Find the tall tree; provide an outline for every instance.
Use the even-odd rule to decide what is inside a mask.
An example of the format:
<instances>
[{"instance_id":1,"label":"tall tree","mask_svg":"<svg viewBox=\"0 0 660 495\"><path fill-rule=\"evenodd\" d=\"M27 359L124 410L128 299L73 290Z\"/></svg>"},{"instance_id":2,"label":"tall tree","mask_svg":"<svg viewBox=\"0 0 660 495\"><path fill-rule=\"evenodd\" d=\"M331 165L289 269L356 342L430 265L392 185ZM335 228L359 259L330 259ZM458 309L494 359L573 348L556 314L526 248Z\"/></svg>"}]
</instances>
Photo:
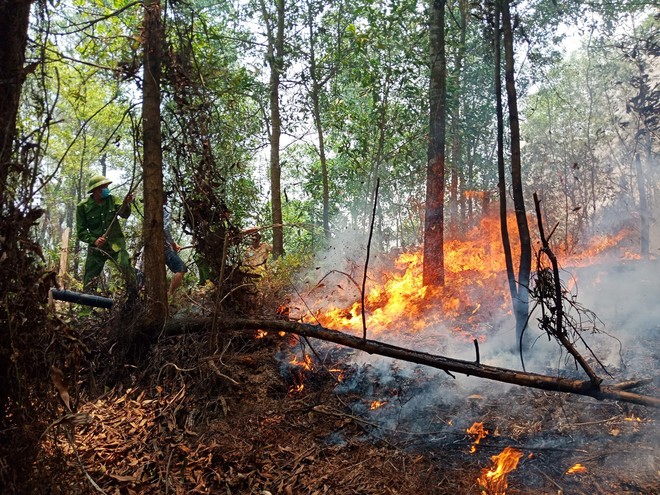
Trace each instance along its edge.
<instances>
[{"instance_id":1,"label":"tall tree","mask_svg":"<svg viewBox=\"0 0 660 495\"><path fill-rule=\"evenodd\" d=\"M309 70L311 81L310 97L312 101L312 113L317 133L318 143L318 150L322 179L322 223L325 240L329 240L331 235L330 226L329 184L327 159L325 149L325 137L321 112L320 98L324 83L320 76L316 58L316 37L314 20L316 16L316 12L314 6L314 2L307 0L308 13L307 14L309 34Z\"/></svg>"},{"instance_id":2,"label":"tall tree","mask_svg":"<svg viewBox=\"0 0 660 495\"><path fill-rule=\"evenodd\" d=\"M4 205L5 195L11 166L11 156L14 151L17 115L23 83L28 72L25 66L25 52L27 44L27 35L31 6L34 0L12 0L0 2L0 205Z\"/></svg>"},{"instance_id":3,"label":"tall tree","mask_svg":"<svg viewBox=\"0 0 660 495\"><path fill-rule=\"evenodd\" d=\"M273 257L278 258L284 254L281 179L280 144L282 131L282 124L280 106L280 82L284 67L285 4L285 0L274 0L275 10L273 14L266 5L264 0L261 0L261 8L267 31L267 51L266 58L270 69L269 90L270 116L270 172L271 194L271 208L273 227Z\"/></svg>"},{"instance_id":4,"label":"tall tree","mask_svg":"<svg viewBox=\"0 0 660 495\"><path fill-rule=\"evenodd\" d=\"M528 318L529 304L529 282L531 271L532 252L530 234L525 207L522 174L520 144L520 130L515 76L514 69L514 39L510 9L509 0L500 0L503 32L503 39L505 58L505 80L509 118L511 173L514 209L517 223L520 246L520 256L519 260L516 293L511 293L516 324L516 335L520 342Z\"/></svg>"},{"instance_id":5,"label":"tall tree","mask_svg":"<svg viewBox=\"0 0 660 495\"><path fill-rule=\"evenodd\" d=\"M444 209L445 175L446 83L447 74L445 48L444 19L445 0L432 0L430 14L430 75L429 98L430 109L429 124L429 140L427 170L424 239L423 285L444 286Z\"/></svg>"},{"instance_id":6,"label":"tall tree","mask_svg":"<svg viewBox=\"0 0 660 495\"><path fill-rule=\"evenodd\" d=\"M163 44L163 30L161 5L160 0L147 0L144 5L143 98L142 114L143 128L143 157L144 201L144 224L143 228L144 244L144 258L145 288L148 304L148 311L151 321L156 322L168 313L162 309L167 308L167 291L164 254L163 209L163 183L160 106L161 98L160 86L161 70L161 48Z\"/></svg>"},{"instance_id":7,"label":"tall tree","mask_svg":"<svg viewBox=\"0 0 660 495\"><path fill-rule=\"evenodd\" d=\"M0 212L1 218L0 245L3 253L20 253L17 243L16 235L12 230L11 220L8 216L13 210L13 198L8 183L11 176L17 172L12 161L14 155L17 117L21 92L26 73L24 68L28 26L32 1L17 0L0 3ZM11 273L5 273L0 284L0 295L4 299L0 311L0 420L5 421L6 402L11 392L12 381L10 373L12 349L10 329L10 309L4 301L12 286L9 282L13 279ZM19 266L17 260L3 259L3 265L10 263Z\"/></svg>"},{"instance_id":8,"label":"tall tree","mask_svg":"<svg viewBox=\"0 0 660 495\"><path fill-rule=\"evenodd\" d=\"M636 90L636 94L629 100L627 106L635 117L636 122L634 136L634 149L639 150L634 156L638 198L640 239L640 255L648 260L650 253L650 234L651 212L649 207L647 179L643 165L645 161L650 176L653 177L653 169L652 165L658 153L658 132L660 128L660 118L657 113L660 108L660 85L653 76L653 67L657 67L656 61L660 56L660 47L658 43L658 36L660 32L660 22L648 20L647 25L635 33L633 45L626 50L626 57L636 69L636 73L631 78L630 85ZM654 143L656 148L654 153Z\"/></svg>"},{"instance_id":9,"label":"tall tree","mask_svg":"<svg viewBox=\"0 0 660 495\"><path fill-rule=\"evenodd\" d=\"M42 262L45 256L35 237L34 230L44 211L37 206L36 192L39 176L39 146L18 133L17 124L21 95L26 78L33 67L25 67L31 0L10 0L0 2L0 272L0 422L0 464L2 468L0 479L3 494L38 493L44 480L35 472L34 467L48 419L46 411L52 411L52 391L44 378L48 375L53 364L52 356L62 352L62 325L55 322L51 311L47 309L46 296L51 279L44 273ZM40 131L31 132L31 138L38 142Z\"/></svg>"},{"instance_id":10,"label":"tall tree","mask_svg":"<svg viewBox=\"0 0 660 495\"><path fill-rule=\"evenodd\" d=\"M518 288L516 283L510 239L509 235L507 217L508 213L507 204L507 192L504 153L504 134L505 128L504 124L501 69L501 37L501 2L497 1L494 4L494 24L493 37L494 59L494 85L496 104L497 136L497 151L499 206L501 236L510 294L513 302L517 299Z\"/></svg>"},{"instance_id":11,"label":"tall tree","mask_svg":"<svg viewBox=\"0 0 660 495\"><path fill-rule=\"evenodd\" d=\"M463 197L463 191L459 191L459 182L464 181L466 173L464 168L462 127L464 126L462 113L463 97L463 83L462 76L465 59L467 31L469 16L469 3L465 0L458 0L458 14L451 17L459 31L453 67L449 76L451 89L451 97L448 96L447 113L450 120L450 127L451 142L447 168L450 176L449 181L449 196L448 200L449 206L448 230L452 238L457 238L459 226L465 225L465 208L461 208L459 217L459 203Z\"/></svg>"}]
</instances>

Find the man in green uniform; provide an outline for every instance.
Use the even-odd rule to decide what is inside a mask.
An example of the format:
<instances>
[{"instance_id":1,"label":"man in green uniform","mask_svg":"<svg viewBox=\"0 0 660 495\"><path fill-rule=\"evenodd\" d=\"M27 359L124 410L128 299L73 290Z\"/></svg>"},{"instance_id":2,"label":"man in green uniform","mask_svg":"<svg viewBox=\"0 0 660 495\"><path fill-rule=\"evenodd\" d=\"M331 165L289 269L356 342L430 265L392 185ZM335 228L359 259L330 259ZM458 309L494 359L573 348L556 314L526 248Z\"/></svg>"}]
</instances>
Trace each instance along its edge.
<instances>
[{"instance_id":1,"label":"man in green uniform","mask_svg":"<svg viewBox=\"0 0 660 495\"><path fill-rule=\"evenodd\" d=\"M107 187L112 181L101 175L96 175L89 180L88 187L89 197L78 204L76 212L77 234L79 240L88 244L88 252L84 269L83 284L84 290L88 289L91 281L102 273L106 260L111 259L125 277L130 287L135 277L130 261L130 257L126 249L126 241L117 217L128 218L131 212L132 194L127 195L123 201L112 195Z\"/></svg>"}]
</instances>

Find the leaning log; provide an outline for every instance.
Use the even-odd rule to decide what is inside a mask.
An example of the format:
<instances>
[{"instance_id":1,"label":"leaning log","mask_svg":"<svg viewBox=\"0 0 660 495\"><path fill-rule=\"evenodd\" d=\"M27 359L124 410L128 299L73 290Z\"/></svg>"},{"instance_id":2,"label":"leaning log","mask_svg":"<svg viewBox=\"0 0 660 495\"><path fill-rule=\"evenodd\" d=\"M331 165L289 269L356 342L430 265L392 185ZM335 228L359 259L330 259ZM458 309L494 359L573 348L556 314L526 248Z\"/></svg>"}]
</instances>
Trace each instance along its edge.
<instances>
[{"instance_id":1,"label":"leaning log","mask_svg":"<svg viewBox=\"0 0 660 495\"><path fill-rule=\"evenodd\" d=\"M104 308L108 309L112 307L113 303L113 300L109 298L65 290L55 289L51 289L51 292L53 299L80 304L88 306Z\"/></svg>"},{"instance_id":2,"label":"leaning log","mask_svg":"<svg viewBox=\"0 0 660 495\"><path fill-rule=\"evenodd\" d=\"M365 339L349 334L313 325L284 320L270 320L236 319L215 322L217 326L226 330L261 330L281 331L298 335L304 337L320 339L378 355L406 361L442 370L451 373L458 373L516 385L550 391L576 394L592 397L599 400L617 400L654 407L660 407L660 398L638 394L623 389L615 384L595 386L590 380L579 380L518 371L416 351L369 339ZM194 332L209 328L213 324L211 319L171 321L166 325L166 334L171 335Z\"/></svg>"}]
</instances>

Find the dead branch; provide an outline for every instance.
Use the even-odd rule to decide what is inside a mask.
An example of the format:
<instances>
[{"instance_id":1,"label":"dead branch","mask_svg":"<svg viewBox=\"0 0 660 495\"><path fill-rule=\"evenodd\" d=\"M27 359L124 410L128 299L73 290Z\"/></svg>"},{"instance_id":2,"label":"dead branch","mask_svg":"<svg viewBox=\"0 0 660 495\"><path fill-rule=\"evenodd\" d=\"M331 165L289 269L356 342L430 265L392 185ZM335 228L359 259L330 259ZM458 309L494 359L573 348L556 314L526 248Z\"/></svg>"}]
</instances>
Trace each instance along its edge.
<instances>
[{"instance_id":1,"label":"dead branch","mask_svg":"<svg viewBox=\"0 0 660 495\"><path fill-rule=\"evenodd\" d=\"M589 380L578 380L519 371L476 363L408 349L381 342L363 338L319 326L284 320L223 319L216 324L226 330L267 330L288 332L304 337L320 339L375 354L427 366L449 372L453 372L536 389L589 396L599 400L618 400L653 407L660 407L660 398L633 393L614 386L601 385L597 387ZM208 318L200 319L170 320L165 327L165 334L170 335L209 330L212 320Z\"/></svg>"},{"instance_id":2,"label":"dead branch","mask_svg":"<svg viewBox=\"0 0 660 495\"><path fill-rule=\"evenodd\" d=\"M548 239L545 237L540 206L540 201L536 192L533 194L537 218L539 233L542 245L539 255L544 253L550 261L552 266L553 281L554 287L554 306L553 310L556 324L553 330L550 325L545 325L545 329L554 335L564 347L573 357L589 377L593 387L597 388L602 381L593 370L569 339L564 324L564 319L563 300L561 290L561 284L557 259L549 245Z\"/></svg>"},{"instance_id":3,"label":"dead branch","mask_svg":"<svg viewBox=\"0 0 660 495\"><path fill-rule=\"evenodd\" d=\"M375 222L375 218L377 209L379 185L380 179L377 177L374 194L373 209L368 240L367 245L363 279L361 291L361 311L363 331L363 338L366 339L367 335L366 317L365 308L365 296L367 275L371 244Z\"/></svg>"}]
</instances>

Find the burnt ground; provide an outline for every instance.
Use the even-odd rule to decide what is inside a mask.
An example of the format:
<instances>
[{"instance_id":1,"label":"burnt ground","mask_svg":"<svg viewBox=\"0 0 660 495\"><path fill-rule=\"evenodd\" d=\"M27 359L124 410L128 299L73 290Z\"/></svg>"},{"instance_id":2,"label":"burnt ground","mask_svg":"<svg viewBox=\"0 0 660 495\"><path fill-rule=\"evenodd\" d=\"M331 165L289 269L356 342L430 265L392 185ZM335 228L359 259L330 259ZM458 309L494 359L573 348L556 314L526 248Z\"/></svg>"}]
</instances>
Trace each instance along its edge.
<instances>
[{"instance_id":1,"label":"burnt ground","mask_svg":"<svg viewBox=\"0 0 660 495\"><path fill-rule=\"evenodd\" d=\"M396 494L482 494L477 480L483 469L491 467L491 458L510 445L522 451L521 463L509 476L507 494L590 494L659 494L658 412L646 407L515 387L499 389L485 380L481 393L464 395L455 379L419 368L404 369L401 363L384 363L390 372L387 378L371 364L355 365L355 351L314 343L314 352L288 337L270 333L264 337L248 331L221 334L214 350L209 343L209 332L163 338L127 360L111 340L110 324L100 310L79 332L78 338L87 346L90 356L87 367L69 387L77 415L63 416L43 435L41 452L35 469L41 479L51 480L46 492L66 495L101 493L116 495L159 494ZM654 380L637 392L659 395L658 354L647 367ZM474 438L465 431L475 421L482 421L489 433L470 454ZM587 472L567 474L568 469L579 462ZM289 363L295 357L299 363L309 356L310 366ZM375 399L384 403L374 410L370 408ZM417 401L420 396L428 397L431 390L433 400Z\"/></svg>"}]
</instances>

